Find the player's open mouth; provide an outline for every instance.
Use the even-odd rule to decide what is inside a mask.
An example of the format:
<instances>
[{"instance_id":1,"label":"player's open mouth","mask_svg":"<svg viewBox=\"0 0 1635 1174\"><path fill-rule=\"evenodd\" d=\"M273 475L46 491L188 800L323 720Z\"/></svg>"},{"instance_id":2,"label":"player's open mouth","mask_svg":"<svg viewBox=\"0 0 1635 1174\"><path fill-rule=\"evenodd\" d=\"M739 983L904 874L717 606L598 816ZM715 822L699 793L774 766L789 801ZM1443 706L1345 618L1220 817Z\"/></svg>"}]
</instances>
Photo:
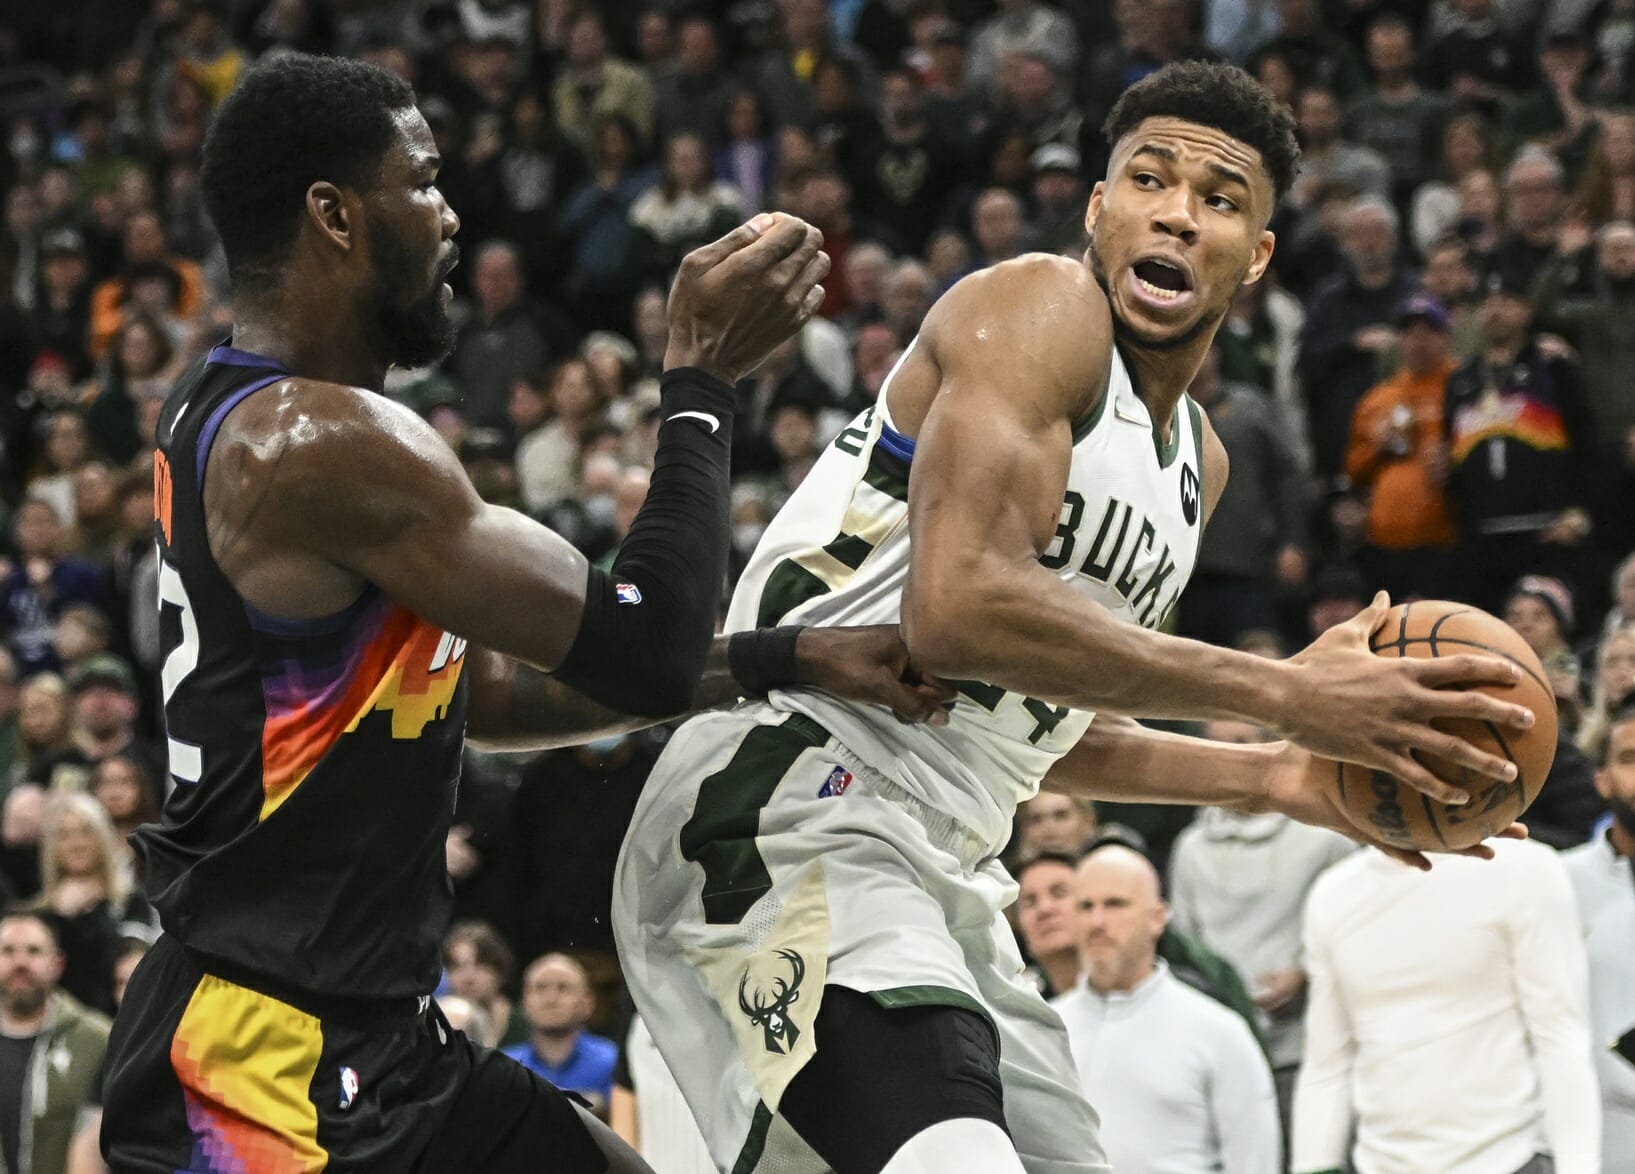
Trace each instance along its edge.
<instances>
[{"instance_id":1,"label":"player's open mouth","mask_svg":"<svg viewBox=\"0 0 1635 1174\"><path fill-rule=\"evenodd\" d=\"M1144 258L1133 263L1130 269L1130 287L1142 303L1155 309L1167 310L1175 308L1190 300L1193 292L1191 274L1180 265L1158 258Z\"/></svg>"}]
</instances>

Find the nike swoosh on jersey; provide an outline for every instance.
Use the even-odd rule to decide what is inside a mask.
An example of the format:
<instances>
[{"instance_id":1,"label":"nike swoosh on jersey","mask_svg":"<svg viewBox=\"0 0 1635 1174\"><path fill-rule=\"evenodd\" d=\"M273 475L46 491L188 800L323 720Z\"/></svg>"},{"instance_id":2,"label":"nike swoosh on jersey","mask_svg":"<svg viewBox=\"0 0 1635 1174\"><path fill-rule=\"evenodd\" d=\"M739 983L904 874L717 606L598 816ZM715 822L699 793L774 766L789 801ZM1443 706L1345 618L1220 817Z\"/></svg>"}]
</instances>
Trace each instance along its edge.
<instances>
[{"instance_id":1,"label":"nike swoosh on jersey","mask_svg":"<svg viewBox=\"0 0 1635 1174\"><path fill-rule=\"evenodd\" d=\"M720 422L716 416L701 411L689 410L676 413L666 419L666 423L685 418L697 419L708 424L712 435L719 430Z\"/></svg>"}]
</instances>

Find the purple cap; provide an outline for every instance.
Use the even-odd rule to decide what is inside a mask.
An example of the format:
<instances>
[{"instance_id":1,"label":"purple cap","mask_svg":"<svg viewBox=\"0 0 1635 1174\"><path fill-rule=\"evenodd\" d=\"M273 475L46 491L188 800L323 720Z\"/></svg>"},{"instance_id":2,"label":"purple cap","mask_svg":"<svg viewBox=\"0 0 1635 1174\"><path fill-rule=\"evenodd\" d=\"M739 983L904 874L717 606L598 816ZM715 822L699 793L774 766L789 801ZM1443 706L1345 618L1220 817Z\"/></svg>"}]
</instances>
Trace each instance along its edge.
<instances>
[{"instance_id":1,"label":"purple cap","mask_svg":"<svg viewBox=\"0 0 1635 1174\"><path fill-rule=\"evenodd\" d=\"M1447 310L1441 301L1428 295L1420 294L1411 297L1404 302L1400 308L1397 317L1399 325L1405 325L1414 320L1426 321L1438 330L1446 331L1450 329L1451 321Z\"/></svg>"}]
</instances>

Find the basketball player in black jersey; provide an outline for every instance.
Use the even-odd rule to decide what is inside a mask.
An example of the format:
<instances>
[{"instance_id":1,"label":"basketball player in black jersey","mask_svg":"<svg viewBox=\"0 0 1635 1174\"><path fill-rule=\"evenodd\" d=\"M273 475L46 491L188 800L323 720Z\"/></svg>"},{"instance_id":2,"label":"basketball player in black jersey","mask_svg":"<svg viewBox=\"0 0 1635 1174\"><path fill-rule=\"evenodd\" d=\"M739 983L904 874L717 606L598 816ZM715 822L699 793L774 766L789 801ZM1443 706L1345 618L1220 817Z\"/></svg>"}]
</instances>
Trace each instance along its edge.
<instances>
[{"instance_id":1,"label":"basketball player in black jersey","mask_svg":"<svg viewBox=\"0 0 1635 1174\"><path fill-rule=\"evenodd\" d=\"M102 1149L114 1171L469 1173L646 1169L613 1135L546 1083L450 1029L431 1000L450 901L443 854L465 738L516 749L573 743L802 678L917 719L933 718L946 694L934 684L903 684L904 655L889 631L776 631L711 642L726 565L732 386L817 308L828 263L818 233L794 218L761 217L685 260L669 301L671 331L652 490L609 576L544 527L479 499L454 456L425 423L379 394L389 366L425 364L447 351L456 217L436 188L437 148L406 84L372 66L293 54L253 69L219 111L205 147L202 185L233 276L234 335L183 377L162 412L156 468L164 695L173 790L161 820L134 837L166 933L133 978L109 1048Z\"/></svg>"}]
</instances>

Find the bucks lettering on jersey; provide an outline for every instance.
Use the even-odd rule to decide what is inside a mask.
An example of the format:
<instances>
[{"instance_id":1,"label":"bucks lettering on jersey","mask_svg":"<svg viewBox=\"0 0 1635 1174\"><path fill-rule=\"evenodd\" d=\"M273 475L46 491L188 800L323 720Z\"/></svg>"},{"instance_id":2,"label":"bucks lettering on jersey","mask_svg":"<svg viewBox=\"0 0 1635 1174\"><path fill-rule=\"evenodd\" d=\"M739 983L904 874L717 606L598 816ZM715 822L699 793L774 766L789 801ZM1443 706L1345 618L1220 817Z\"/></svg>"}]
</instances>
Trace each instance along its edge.
<instances>
[{"instance_id":1,"label":"bucks lettering on jersey","mask_svg":"<svg viewBox=\"0 0 1635 1174\"><path fill-rule=\"evenodd\" d=\"M1194 569L1202 529L1201 424L1198 406L1185 397L1165 443L1115 352L1106 393L1091 416L1075 430L1068 481L1055 538L1039 560L1059 578L1127 622L1156 628L1171 610ZM909 564L908 479L915 443L893 429L887 407L888 377L876 407L864 411L834 440L765 533L736 589L729 614L729 631L788 622L832 626L896 623ZM930 805L1002 845L1016 804L1034 794L1044 773L1082 734L1094 716L973 681L963 682L948 726L939 729L901 724L887 711L799 691L775 694L775 707L807 714L827 727L842 743ZM1087 660L1087 679L1099 670Z\"/></svg>"}]
</instances>

